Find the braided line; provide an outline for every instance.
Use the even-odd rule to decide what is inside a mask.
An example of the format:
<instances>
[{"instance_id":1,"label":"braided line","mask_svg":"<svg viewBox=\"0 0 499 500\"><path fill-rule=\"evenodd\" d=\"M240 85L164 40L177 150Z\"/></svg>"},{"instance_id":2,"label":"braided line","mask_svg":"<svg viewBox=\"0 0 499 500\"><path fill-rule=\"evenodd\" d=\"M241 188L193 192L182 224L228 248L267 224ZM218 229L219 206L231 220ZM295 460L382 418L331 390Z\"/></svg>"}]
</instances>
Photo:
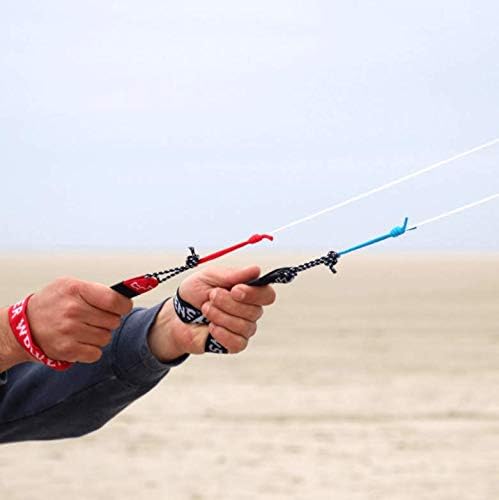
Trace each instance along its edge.
<instances>
[{"instance_id":1,"label":"braided line","mask_svg":"<svg viewBox=\"0 0 499 500\"><path fill-rule=\"evenodd\" d=\"M334 267L337 264L339 256L335 251L331 251L326 255L313 260L294 267L290 268L290 271L296 276L297 273L305 271L317 266L322 265L326 265L334 274L338 273Z\"/></svg>"},{"instance_id":2,"label":"braided line","mask_svg":"<svg viewBox=\"0 0 499 500\"><path fill-rule=\"evenodd\" d=\"M188 247L191 253L186 259L186 264L183 266L176 267L153 273L146 276L153 277L157 279L159 283L164 283L164 282L177 276L180 274L196 267L199 263L200 258L198 254L196 254L194 247Z\"/></svg>"}]
</instances>

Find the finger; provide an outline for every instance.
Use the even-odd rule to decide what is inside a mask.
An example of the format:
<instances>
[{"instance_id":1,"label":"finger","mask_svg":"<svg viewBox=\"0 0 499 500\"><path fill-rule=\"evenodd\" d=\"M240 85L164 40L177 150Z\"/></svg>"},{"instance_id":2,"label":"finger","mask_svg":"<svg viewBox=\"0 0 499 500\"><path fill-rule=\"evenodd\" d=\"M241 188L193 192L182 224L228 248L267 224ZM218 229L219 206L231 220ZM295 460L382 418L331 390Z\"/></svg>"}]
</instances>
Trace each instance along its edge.
<instances>
[{"instance_id":1,"label":"finger","mask_svg":"<svg viewBox=\"0 0 499 500\"><path fill-rule=\"evenodd\" d=\"M85 363L94 363L100 360L102 356L102 352L100 348L94 346L83 344L79 344L75 350L75 354L73 358L66 361Z\"/></svg>"},{"instance_id":2,"label":"finger","mask_svg":"<svg viewBox=\"0 0 499 500\"><path fill-rule=\"evenodd\" d=\"M90 325L97 328L106 330L111 331L118 329L121 325L122 321L122 317L117 315L108 313L102 314L96 314L94 317L88 316L86 318L82 318L86 324Z\"/></svg>"},{"instance_id":3,"label":"finger","mask_svg":"<svg viewBox=\"0 0 499 500\"><path fill-rule=\"evenodd\" d=\"M274 290L271 286L257 287L248 286L248 285L241 284L236 286L231 289L231 295L236 301L248 304L263 306L271 305L275 302L276 294Z\"/></svg>"},{"instance_id":4,"label":"finger","mask_svg":"<svg viewBox=\"0 0 499 500\"><path fill-rule=\"evenodd\" d=\"M81 330L79 334L77 339L80 344L83 344L102 348L109 344L112 339L112 334L110 330L99 328L89 325L85 325Z\"/></svg>"},{"instance_id":5,"label":"finger","mask_svg":"<svg viewBox=\"0 0 499 500\"><path fill-rule=\"evenodd\" d=\"M238 353L242 351L247 347L248 343L247 339L239 335L237 335L223 327L212 323L209 326L209 333L232 354Z\"/></svg>"},{"instance_id":6,"label":"finger","mask_svg":"<svg viewBox=\"0 0 499 500\"><path fill-rule=\"evenodd\" d=\"M215 306L209 303L205 303L202 308L203 315L211 322L247 339L253 336L256 332L256 323L234 316L228 314L222 311Z\"/></svg>"},{"instance_id":7,"label":"finger","mask_svg":"<svg viewBox=\"0 0 499 500\"><path fill-rule=\"evenodd\" d=\"M133 306L132 301L104 285L96 283L85 282L81 282L79 288L79 292L84 301L93 306L104 311L122 316L130 312Z\"/></svg>"},{"instance_id":8,"label":"finger","mask_svg":"<svg viewBox=\"0 0 499 500\"><path fill-rule=\"evenodd\" d=\"M68 309L67 314L69 318L85 324L87 324L97 328L108 330L115 330L121 325L121 316L101 310L85 302L73 305L72 309Z\"/></svg>"},{"instance_id":9,"label":"finger","mask_svg":"<svg viewBox=\"0 0 499 500\"><path fill-rule=\"evenodd\" d=\"M232 297L230 292L224 289L218 288L211 291L209 296L210 302L216 306L219 309L233 316L236 316L243 319L254 322L260 319L263 314L263 307L250 304L246 304L237 301Z\"/></svg>"},{"instance_id":10,"label":"finger","mask_svg":"<svg viewBox=\"0 0 499 500\"><path fill-rule=\"evenodd\" d=\"M251 266L243 269L235 268L217 268L215 267L206 269L204 274L207 281L214 287L220 287L228 289L232 288L235 284L244 283L257 278L260 274L260 268L257 266Z\"/></svg>"}]
</instances>

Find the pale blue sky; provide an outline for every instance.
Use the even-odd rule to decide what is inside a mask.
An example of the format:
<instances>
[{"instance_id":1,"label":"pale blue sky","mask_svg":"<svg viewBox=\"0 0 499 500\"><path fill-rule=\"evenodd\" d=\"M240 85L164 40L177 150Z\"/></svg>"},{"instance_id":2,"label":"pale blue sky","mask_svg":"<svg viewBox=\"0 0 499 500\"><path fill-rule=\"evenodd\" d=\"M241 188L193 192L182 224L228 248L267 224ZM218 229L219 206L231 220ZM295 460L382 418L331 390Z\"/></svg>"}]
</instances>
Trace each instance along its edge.
<instances>
[{"instance_id":1,"label":"pale blue sky","mask_svg":"<svg viewBox=\"0 0 499 500\"><path fill-rule=\"evenodd\" d=\"M254 0L250 2L220 1L40 1L3 0L0 15L0 162L2 188L0 198L0 236L3 250L68 248L143 249L182 248L192 243L201 250L271 229L381 183L499 136L499 3L495 1L334 1ZM280 235L273 248L340 248L388 229L407 215L416 221L499 191L499 150L499 146L425 177ZM386 250L499 250L499 203L493 203L386 245Z\"/></svg>"}]
</instances>

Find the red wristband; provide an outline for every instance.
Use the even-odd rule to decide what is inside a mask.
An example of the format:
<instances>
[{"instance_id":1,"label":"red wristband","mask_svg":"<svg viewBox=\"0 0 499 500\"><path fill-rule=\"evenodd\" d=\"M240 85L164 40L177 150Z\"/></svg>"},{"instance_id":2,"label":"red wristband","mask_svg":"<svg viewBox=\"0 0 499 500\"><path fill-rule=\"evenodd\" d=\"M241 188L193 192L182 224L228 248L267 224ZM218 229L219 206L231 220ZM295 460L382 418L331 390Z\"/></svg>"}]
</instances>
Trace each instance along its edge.
<instances>
[{"instance_id":1,"label":"red wristband","mask_svg":"<svg viewBox=\"0 0 499 500\"><path fill-rule=\"evenodd\" d=\"M8 313L10 326L13 333L19 343L23 348L27 352L38 361L55 370L59 371L63 371L69 368L73 364L68 362L54 360L48 357L35 343L32 337L31 331L27 315L27 306L32 295L30 295L23 300L9 307Z\"/></svg>"}]
</instances>

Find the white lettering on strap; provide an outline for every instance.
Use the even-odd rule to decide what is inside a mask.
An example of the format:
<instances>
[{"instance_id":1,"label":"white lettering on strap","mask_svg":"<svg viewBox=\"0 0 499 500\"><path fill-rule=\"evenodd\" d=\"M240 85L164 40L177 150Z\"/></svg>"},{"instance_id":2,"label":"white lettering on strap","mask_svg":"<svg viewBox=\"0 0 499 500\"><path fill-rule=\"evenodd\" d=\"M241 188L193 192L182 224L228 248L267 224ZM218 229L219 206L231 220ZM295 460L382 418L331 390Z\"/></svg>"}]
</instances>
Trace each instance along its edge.
<instances>
[{"instance_id":1,"label":"white lettering on strap","mask_svg":"<svg viewBox=\"0 0 499 500\"><path fill-rule=\"evenodd\" d=\"M73 364L71 363L63 361L52 360L43 352L41 348L37 346L33 340L27 314L27 306L31 296L28 297L10 307L8 312L11 329L15 337L24 350L30 354L33 358L51 368L60 371L65 370Z\"/></svg>"}]
</instances>

